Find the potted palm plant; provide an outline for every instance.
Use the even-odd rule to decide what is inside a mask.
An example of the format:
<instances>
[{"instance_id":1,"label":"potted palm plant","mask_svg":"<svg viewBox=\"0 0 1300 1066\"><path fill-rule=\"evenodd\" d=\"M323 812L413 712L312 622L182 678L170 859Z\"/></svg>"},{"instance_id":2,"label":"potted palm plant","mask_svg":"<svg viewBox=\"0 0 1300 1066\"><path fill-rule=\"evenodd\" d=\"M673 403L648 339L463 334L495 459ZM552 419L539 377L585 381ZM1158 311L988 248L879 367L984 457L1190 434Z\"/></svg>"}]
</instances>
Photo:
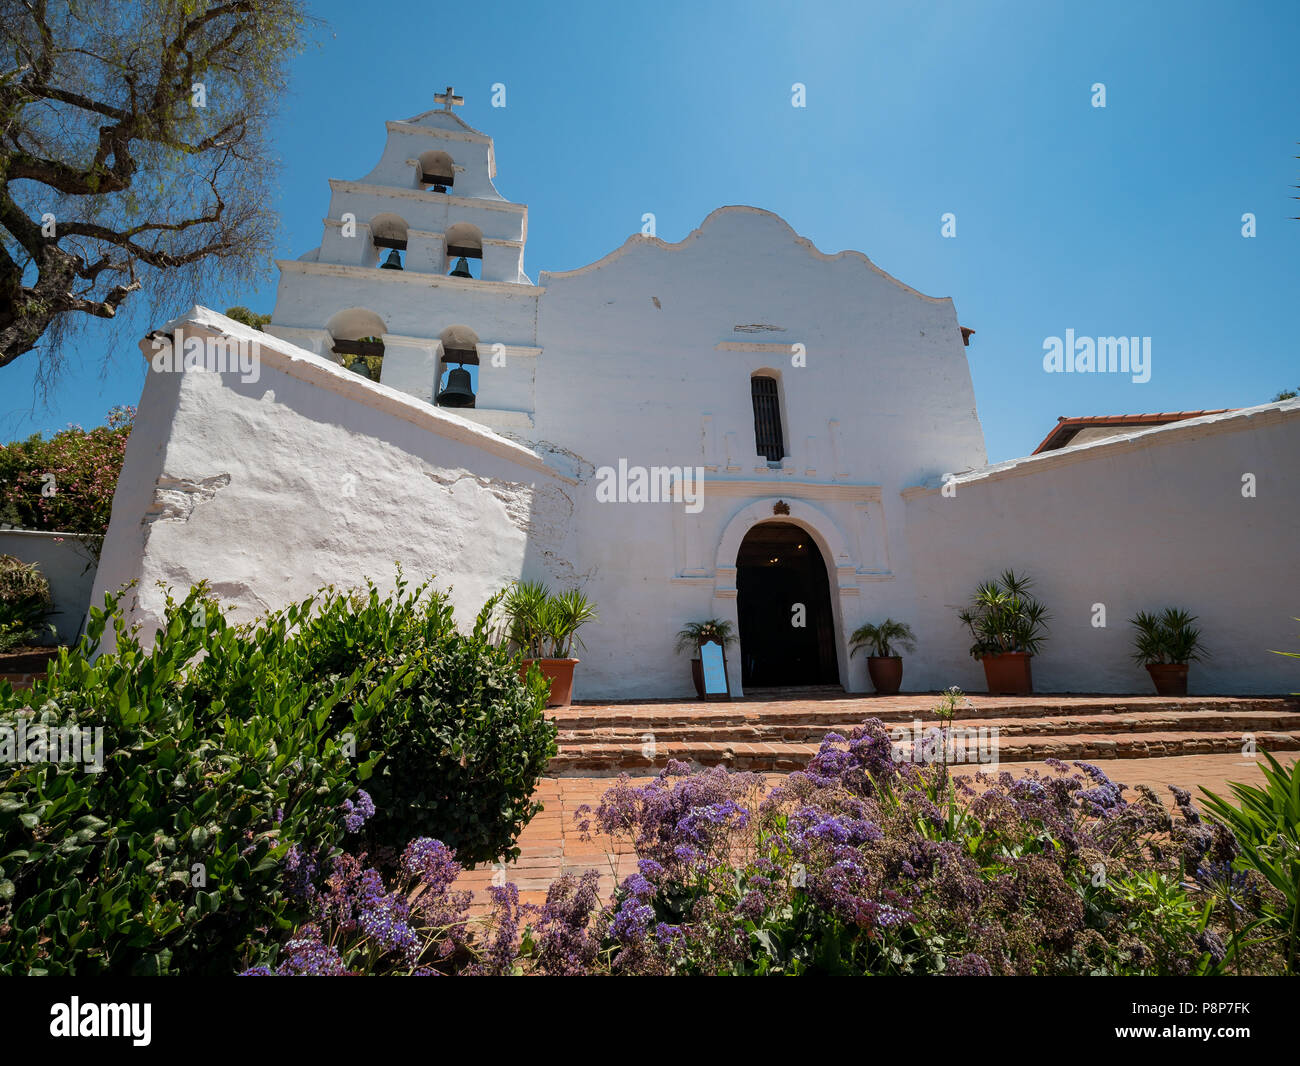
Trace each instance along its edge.
<instances>
[{"instance_id":1,"label":"potted palm plant","mask_svg":"<svg viewBox=\"0 0 1300 1066\"><path fill-rule=\"evenodd\" d=\"M969 653L983 664L989 694L1027 695L1032 692L1031 658L1038 650L1046 636L1048 613L1043 605L1028 593L1033 581L1008 569L997 579L979 584L970 607L959 611L959 618L967 627L974 639Z\"/></svg>"},{"instance_id":2,"label":"potted palm plant","mask_svg":"<svg viewBox=\"0 0 1300 1066\"><path fill-rule=\"evenodd\" d=\"M583 625L597 618L594 606L581 590L571 589L554 596L543 582L519 582L510 589L503 602L508 639L524 657L521 663L521 678L534 663L551 684L547 707L568 706L571 700L574 670L579 660L571 655L574 648L583 646L577 632Z\"/></svg>"},{"instance_id":3,"label":"potted palm plant","mask_svg":"<svg viewBox=\"0 0 1300 1066\"><path fill-rule=\"evenodd\" d=\"M893 651L894 644L908 652L915 651L915 635L907 624L887 618L880 624L865 624L853 632L850 638L852 656L865 648L871 652L867 658L867 666L870 679L878 695L894 695L900 691L902 676L902 658Z\"/></svg>"},{"instance_id":4,"label":"potted palm plant","mask_svg":"<svg viewBox=\"0 0 1300 1066\"><path fill-rule=\"evenodd\" d=\"M699 698L705 698L704 678L699 649L702 644L716 641L725 649L736 642L733 623L728 620L718 619L709 619L701 621L688 623L677 633L675 647L677 654L689 650L695 653L691 661L692 679Z\"/></svg>"},{"instance_id":5,"label":"potted palm plant","mask_svg":"<svg viewBox=\"0 0 1300 1066\"><path fill-rule=\"evenodd\" d=\"M1136 631L1134 638L1134 660L1147 668L1159 696L1186 696L1188 669L1191 662L1201 660L1205 654L1200 642L1201 630L1194 624L1198 619L1185 610L1170 607L1157 614L1141 611L1130 621Z\"/></svg>"}]
</instances>

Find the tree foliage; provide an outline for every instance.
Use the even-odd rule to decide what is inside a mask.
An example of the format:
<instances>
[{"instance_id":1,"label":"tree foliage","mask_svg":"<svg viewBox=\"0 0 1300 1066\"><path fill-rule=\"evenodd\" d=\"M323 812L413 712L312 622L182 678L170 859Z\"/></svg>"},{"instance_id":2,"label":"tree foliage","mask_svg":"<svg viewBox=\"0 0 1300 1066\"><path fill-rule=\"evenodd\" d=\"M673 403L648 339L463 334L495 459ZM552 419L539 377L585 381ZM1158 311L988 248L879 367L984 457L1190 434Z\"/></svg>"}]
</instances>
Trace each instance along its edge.
<instances>
[{"instance_id":1,"label":"tree foliage","mask_svg":"<svg viewBox=\"0 0 1300 1066\"><path fill-rule=\"evenodd\" d=\"M205 288L249 280L265 271L274 231L270 187L275 170L268 155L267 128L287 81L287 59L314 23L297 0L0 0L0 367L39 346L43 381L58 370L60 343L74 327L94 319L113 319L131 294L143 290L150 317L171 316Z\"/></svg>"},{"instance_id":2,"label":"tree foliage","mask_svg":"<svg viewBox=\"0 0 1300 1066\"><path fill-rule=\"evenodd\" d=\"M135 415L135 407L123 406L110 410L106 425L87 431L75 424L46 440L37 434L23 441L0 446L0 522L23 529L88 534L100 538L107 532L113 501Z\"/></svg>"},{"instance_id":3,"label":"tree foliage","mask_svg":"<svg viewBox=\"0 0 1300 1066\"><path fill-rule=\"evenodd\" d=\"M263 313L257 313L242 305L236 305L226 309L225 313L227 317L255 329L264 331L266 325L270 323L272 315Z\"/></svg>"}]
</instances>

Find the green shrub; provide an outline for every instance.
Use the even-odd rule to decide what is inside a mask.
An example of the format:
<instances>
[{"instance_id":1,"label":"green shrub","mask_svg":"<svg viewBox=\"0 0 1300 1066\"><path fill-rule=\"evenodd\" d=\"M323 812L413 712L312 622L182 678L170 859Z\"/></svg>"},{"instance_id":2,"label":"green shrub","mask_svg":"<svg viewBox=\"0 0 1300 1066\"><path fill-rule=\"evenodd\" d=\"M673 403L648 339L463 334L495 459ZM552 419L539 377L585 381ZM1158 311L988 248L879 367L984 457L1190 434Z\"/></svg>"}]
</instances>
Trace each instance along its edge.
<instances>
[{"instance_id":1,"label":"green shrub","mask_svg":"<svg viewBox=\"0 0 1300 1066\"><path fill-rule=\"evenodd\" d=\"M81 763L9 759L0 783L0 974L230 973L253 941L293 926L305 913L284 887L280 869L291 848L312 856L340 844L339 810L373 766L353 759L334 711L346 703L349 730L363 736L370 719L392 699L405 674L359 664L353 671L303 684L304 647L294 634L320 606L326 627L343 612L337 600L307 600L248 626L234 627L199 585L180 604L168 597L163 625L147 651L123 621L116 596L94 609L79 647L62 650L49 675L24 694L0 682L0 742L12 742L21 719L29 732L40 724L102 731L97 748L99 773ZM110 622L116 635L115 646L93 659Z\"/></svg>"},{"instance_id":2,"label":"green shrub","mask_svg":"<svg viewBox=\"0 0 1300 1066\"><path fill-rule=\"evenodd\" d=\"M52 627L42 621L53 608L48 582L36 564L28 564L10 555L0 555L0 652L6 652L19 645L31 642L51 631Z\"/></svg>"},{"instance_id":3,"label":"green shrub","mask_svg":"<svg viewBox=\"0 0 1300 1066\"><path fill-rule=\"evenodd\" d=\"M162 627L147 650L126 627L115 596L93 612L79 646L62 650L49 676L25 694L0 683L0 761L11 764L0 779L0 974L228 973L250 958L255 946L295 927L309 913L291 883L336 853L342 841L341 813L363 781L385 809L369 839L382 844L419 831L454 841L469 862L509 854L522 827L540 808L531 793L555 750L555 727L543 717L546 683L535 671L522 683L516 658L487 639L490 602L468 636L457 633L446 597L423 586L408 592L400 576L394 594L327 590L247 625L233 626L201 585L179 603L168 597ZM29 736L44 726L88 731L99 772L79 762L32 761L11 751L21 720ZM94 657L110 624L117 638L111 650Z\"/></svg>"},{"instance_id":4,"label":"green shrub","mask_svg":"<svg viewBox=\"0 0 1300 1066\"><path fill-rule=\"evenodd\" d=\"M541 806L533 798L536 785L557 750L555 725L544 716L549 684L535 668L521 682L518 657L489 640L489 625L500 594L482 608L469 635L457 632L445 595L421 587L408 594L399 580L395 613L401 617L403 639L392 646L372 649L371 654L390 656L412 667L401 693L379 715L376 732L364 742L359 754L384 753L369 787L377 813L366 828L370 845L401 849L413 838L433 837L455 849L462 862L472 864L519 855L516 839ZM373 588L367 610L372 611L379 602Z\"/></svg>"},{"instance_id":5,"label":"green shrub","mask_svg":"<svg viewBox=\"0 0 1300 1066\"><path fill-rule=\"evenodd\" d=\"M313 704L361 668L370 670L363 684L333 709L336 729L349 729L354 701L369 698L366 688L392 672L403 672L402 682L380 710L369 733L357 738L357 758L376 763L376 772L366 785L378 811L367 827L368 845L402 848L414 837L431 836L446 842L467 865L519 854L514 841L541 806L532 799L536 784L556 751L554 724L543 716L548 684L535 669L521 682L518 658L489 640L489 623L500 594L482 609L469 635L458 632L447 596L425 584L411 588L399 572L394 592L383 596L374 585L355 593L324 592L318 609L297 629L292 670L303 689L317 689ZM239 678L246 665L240 656L211 655L193 673L194 698L201 701L204 690L245 693L250 683Z\"/></svg>"},{"instance_id":6,"label":"green shrub","mask_svg":"<svg viewBox=\"0 0 1300 1066\"><path fill-rule=\"evenodd\" d=\"M1179 972L1189 952L1189 945L1212 943L1205 935L1210 913L1201 901L1192 897L1192 883L1168 872L1155 870L1129 871L1105 882L1109 898L1098 894L1114 911L1105 915L1110 919L1111 948L1109 964L1113 973L1132 976L1154 976ZM1193 972L1199 975L1213 975L1219 968L1211 959L1198 960Z\"/></svg>"},{"instance_id":7,"label":"green shrub","mask_svg":"<svg viewBox=\"0 0 1300 1066\"><path fill-rule=\"evenodd\" d=\"M1205 806L1212 820L1232 830L1241 850L1234 864L1236 870L1253 870L1275 890L1264 899L1262 928L1259 932L1278 945L1286 974L1300 974L1300 768L1283 766L1272 754L1264 752L1268 765L1262 768L1265 781L1263 787L1232 783L1228 786L1237 803L1203 788Z\"/></svg>"}]
</instances>

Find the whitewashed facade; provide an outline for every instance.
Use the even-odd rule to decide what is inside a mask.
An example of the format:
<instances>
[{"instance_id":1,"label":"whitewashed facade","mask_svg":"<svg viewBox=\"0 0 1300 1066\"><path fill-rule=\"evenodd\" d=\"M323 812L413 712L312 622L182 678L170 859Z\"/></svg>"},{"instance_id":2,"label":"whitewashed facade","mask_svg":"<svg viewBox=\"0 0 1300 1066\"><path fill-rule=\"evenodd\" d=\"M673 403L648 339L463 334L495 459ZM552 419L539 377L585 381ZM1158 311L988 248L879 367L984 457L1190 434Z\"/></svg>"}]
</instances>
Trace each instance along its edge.
<instances>
[{"instance_id":1,"label":"whitewashed facade","mask_svg":"<svg viewBox=\"0 0 1300 1066\"><path fill-rule=\"evenodd\" d=\"M687 662L671 650L681 624L709 617L763 619L766 643L732 655L732 687L740 691L742 655L765 682L782 682L773 618L784 617L820 680L867 691L863 658L849 658L848 633L887 616L912 622L920 644L906 662L904 688L983 687L954 612L977 581L1011 565L1034 574L1061 627L1034 668L1039 690L1146 691L1147 679L1127 661L1126 618L1139 608L1183 604L1200 613L1210 645L1230 632L1229 655L1193 672L1192 691L1274 692L1296 687L1289 661L1266 650L1288 645L1300 602L1293 539L1300 517L1294 483L1300 408L1294 401L1162 428L988 469L963 338L952 301L922 296L854 252L825 255L774 214L751 207L721 207L678 244L638 235L593 265L529 279L523 269L528 210L496 192L493 142L444 109L390 125L382 160L360 181L335 181L320 247L284 263L269 337L200 307L163 330L260 344L259 380L199 371L150 374L120 487L95 593L139 578L139 618L157 617L156 580L180 586L202 577L249 614L301 597L319 585L391 580L393 561L450 587L464 617L493 589L521 576L580 586L597 602L601 621L588 627L574 694L580 699L685 696L692 692ZM465 351L467 336L478 358L473 409L436 406L450 346ZM662 473L689 498L654 502L607 499L612 471ZM369 382L337 365L335 344L382 337L381 382ZM1269 487L1241 509L1220 483L1245 463ZM464 250L479 251L473 278L447 276ZM1223 555L1234 531L1250 540L1250 558ZM1091 605L1110 599L1108 629L1089 624ZM771 426L756 414L762 403L780 412L774 453ZM1158 548L1177 518L1177 551ZM401 242L402 270L380 267Z\"/></svg>"}]
</instances>

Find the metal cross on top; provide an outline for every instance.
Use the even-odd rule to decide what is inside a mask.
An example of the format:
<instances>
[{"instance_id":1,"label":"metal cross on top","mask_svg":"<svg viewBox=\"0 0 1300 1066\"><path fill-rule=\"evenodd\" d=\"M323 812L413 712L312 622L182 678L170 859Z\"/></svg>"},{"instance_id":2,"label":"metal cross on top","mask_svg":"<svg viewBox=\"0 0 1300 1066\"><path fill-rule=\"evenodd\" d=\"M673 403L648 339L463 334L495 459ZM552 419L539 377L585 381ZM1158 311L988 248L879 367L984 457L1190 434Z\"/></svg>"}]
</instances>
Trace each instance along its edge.
<instances>
[{"instance_id":1,"label":"metal cross on top","mask_svg":"<svg viewBox=\"0 0 1300 1066\"><path fill-rule=\"evenodd\" d=\"M453 87L449 85L444 93L439 93L435 94L435 102L444 104L443 110L451 114L453 106L462 106L464 103L464 97L455 95Z\"/></svg>"}]
</instances>

